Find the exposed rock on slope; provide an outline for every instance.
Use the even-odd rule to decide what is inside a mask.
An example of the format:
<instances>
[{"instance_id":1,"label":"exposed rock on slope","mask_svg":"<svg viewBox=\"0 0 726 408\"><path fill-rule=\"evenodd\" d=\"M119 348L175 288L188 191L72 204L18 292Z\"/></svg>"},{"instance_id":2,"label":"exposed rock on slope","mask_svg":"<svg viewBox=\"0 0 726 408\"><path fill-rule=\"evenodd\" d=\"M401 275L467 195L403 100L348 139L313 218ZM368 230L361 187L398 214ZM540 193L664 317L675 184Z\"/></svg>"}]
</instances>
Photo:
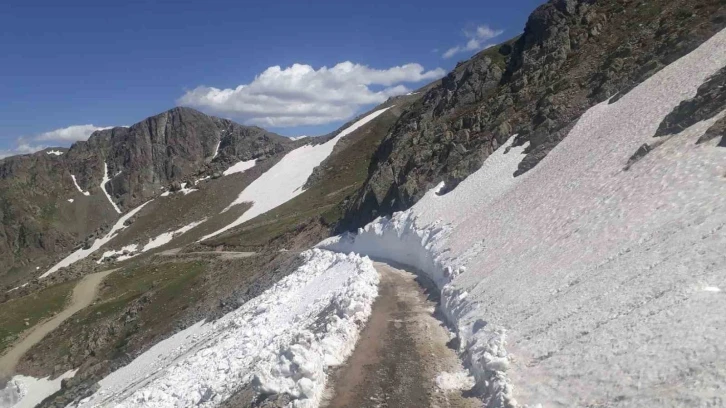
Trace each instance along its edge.
<instances>
[{"instance_id":1,"label":"exposed rock on slope","mask_svg":"<svg viewBox=\"0 0 726 408\"><path fill-rule=\"evenodd\" d=\"M120 127L94 132L88 141L77 142L69 149L60 149L61 155L40 152L30 155L8 157L0 161L0 286L12 285L25 279L28 273L49 267L58 254L69 251L87 237L91 239L106 229L118 216L117 210L124 212L154 197L173 184L191 181L191 177L203 174L210 175L239 161L269 157L290 149L297 145L288 139L260 128L243 126L228 120L209 116L189 108L177 107L128 127ZM105 171L110 181L103 185Z\"/></svg>"},{"instance_id":2,"label":"exposed rock on slope","mask_svg":"<svg viewBox=\"0 0 726 408\"><path fill-rule=\"evenodd\" d=\"M721 0L657 0L646 2L622 0L551 0L532 13L521 36L512 42L483 51L460 65L437 86L427 92L419 103L406 112L382 144L371 167L367 184L354 200L340 229L352 229L367 223L377 216L410 207L430 188L443 180L450 189L482 165L484 160L510 135L519 134L516 144L530 143L515 175L519 175L534 167L568 132L586 109L611 97L627 92L667 64L686 54L726 25L726 11Z\"/></svg>"}]
</instances>

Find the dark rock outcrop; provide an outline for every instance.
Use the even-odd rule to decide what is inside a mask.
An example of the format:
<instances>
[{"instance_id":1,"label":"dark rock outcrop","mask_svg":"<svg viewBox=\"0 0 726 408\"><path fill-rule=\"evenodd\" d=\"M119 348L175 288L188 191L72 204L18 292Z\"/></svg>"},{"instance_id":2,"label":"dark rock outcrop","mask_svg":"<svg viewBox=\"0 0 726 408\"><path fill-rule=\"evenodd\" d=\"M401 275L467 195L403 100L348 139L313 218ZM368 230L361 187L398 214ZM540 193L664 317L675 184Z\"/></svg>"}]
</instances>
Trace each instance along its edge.
<instances>
[{"instance_id":1,"label":"dark rock outcrop","mask_svg":"<svg viewBox=\"0 0 726 408\"><path fill-rule=\"evenodd\" d=\"M569 132L581 115L592 105L609 100L613 102L666 65L695 48L726 25L726 11L721 0L656 0L645 2L622 0L552 0L532 12L521 36L498 47L492 47L459 64L439 85L432 88L402 116L380 147L371 166L366 184L351 202L338 230L354 229L381 215L408 208L439 182L444 181L448 191L479 168L485 159L512 135L516 134L515 144L529 143L515 176L523 174L537 165Z\"/></svg>"}]
</instances>

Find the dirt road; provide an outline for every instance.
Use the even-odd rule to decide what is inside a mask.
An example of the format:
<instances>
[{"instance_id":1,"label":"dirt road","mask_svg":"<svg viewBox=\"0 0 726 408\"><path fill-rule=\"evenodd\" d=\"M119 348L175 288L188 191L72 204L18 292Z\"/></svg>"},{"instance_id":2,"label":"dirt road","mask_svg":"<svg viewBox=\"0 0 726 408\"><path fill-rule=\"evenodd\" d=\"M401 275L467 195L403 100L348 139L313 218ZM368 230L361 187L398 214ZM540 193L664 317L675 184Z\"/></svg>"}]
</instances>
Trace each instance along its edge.
<instances>
[{"instance_id":1,"label":"dirt road","mask_svg":"<svg viewBox=\"0 0 726 408\"><path fill-rule=\"evenodd\" d=\"M21 357L34 345L38 343L42 338L55 329L64 321L74 314L92 303L96 295L99 285L106 276L116 269L86 275L76 286L73 291L71 300L68 306L63 310L51 318L31 328L18 343L14 344L0 359L0 383L5 381L14 374L14 370Z\"/></svg>"},{"instance_id":2,"label":"dirt road","mask_svg":"<svg viewBox=\"0 0 726 408\"><path fill-rule=\"evenodd\" d=\"M322 406L328 408L403 407L474 407L482 405L478 400L464 397L458 387L451 387L451 381L444 381L446 390L437 385L436 378L443 373L459 373L463 370L456 353L445 345L450 339L447 329L434 316L437 301L429 298L414 274L380 263L374 264L381 275L379 295L373 306L372 315L363 331L353 354L346 363L331 375L326 396Z\"/></svg>"}]
</instances>

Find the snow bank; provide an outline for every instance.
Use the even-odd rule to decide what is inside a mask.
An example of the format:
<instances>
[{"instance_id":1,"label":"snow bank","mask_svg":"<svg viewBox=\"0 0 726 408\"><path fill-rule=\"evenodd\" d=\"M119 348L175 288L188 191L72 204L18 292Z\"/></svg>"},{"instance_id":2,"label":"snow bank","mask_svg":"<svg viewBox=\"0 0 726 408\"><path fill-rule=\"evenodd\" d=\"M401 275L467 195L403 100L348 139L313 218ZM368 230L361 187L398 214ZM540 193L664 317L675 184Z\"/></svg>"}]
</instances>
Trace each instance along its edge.
<instances>
[{"instance_id":1,"label":"snow bank","mask_svg":"<svg viewBox=\"0 0 726 408\"><path fill-rule=\"evenodd\" d=\"M699 85L726 64L726 32L721 32L685 57L668 66L613 104L601 103L585 113L567 137L535 168L519 178L511 176L521 158L521 147L505 152L509 142L486 160L483 167L443 197L431 191L409 210L375 221L357 232L325 241L320 247L406 263L429 275L441 288L442 309L459 334L462 353L488 406L548 405L585 406L594 403L609 404L615 396L627 406L709 405L726 379L721 367L726 366L721 327L726 327L726 297L711 289L726 285L726 260L721 249L726 245L726 150L711 143L696 145L696 140L725 113L695 125L668 139L625 172L622 167L643 143L650 143L662 119L680 102L694 96ZM665 386L675 393L663 393Z\"/></svg>"},{"instance_id":2,"label":"snow bank","mask_svg":"<svg viewBox=\"0 0 726 408\"><path fill-rule=\"evenodd\" d=\"M121 211L106 190L105 185L111 180L108 176L108 166L106 162L104 162L104 173L102 181L100 187L103 192L117 213L121 214Z\"/></svg>"},{"instance_id":3,"label":"snow bank","mask_svg":"<svg viewBox=\"0 0 726 408\"><path fill-rule=\"evenodd\" d=\"M241 161L233 165L223 172L223 175L226 176L231 174L240 173L245 171L255 166L257 160L253 159L248 161Z\"/></svg>"},{"instance_id":4,"label":"snow bank","mask_svg":"<svg viewBox=\"0 0 726 408\"><path fill-rule=\"evenodd\" d=\"M436 377L435 382L438 388L443 391L466 390L470 390L475 384L474 379L465 371L452 373L442 372Z\"/></svg>"},{"instance_id":5,"label":"snow bank","mask_svg":"<svg viewBox=\"0 0 726 408\"><path fill-rule=\"evenodd\" d=\"M16 375L8 382L4 389L0 389L0 406L8 408L33 408L48 397L61 389L61 384L62 380L73 377L77 370L71 370L52 380L48 377L38 379L30 376Z\"/></svg>"},{"instance_id":6,"label":"snow bank","mask_svg":"<svg viewBox=\"0 0 726 408\"><path fill-rule=\"evenodd\" d=\"M42 279L55 272L59 269L70 265L85 258L113 239L117 235L116 234L127 227L123 224L137 213L147 204L154 200L150 200L128 212L128 213L119 218L117 222L113 225L111 229L104 237L96 239L90 248L86 249L81 248L69 255L39 277Z\"/></svg>"},{"instance_id":7,"label":"snow bank","mask_svg":"<svg viewBox=\"0 0 726 408\"><path fill-rule=\"evenodd\" d=\"M301 267L256 298L213 323L195 325L158 344L126 366L101 381L99 391L77 405L83 407L110 405L122 407L216 406L242 387L254 384L260 392L286 392L294 398L293 407L313 407L317 405L324 387L328 368L343 362L353 349L360 328L370 315L372 302L377 295L378 275L369 259L316 249L302 253L305 261Z\"/></svg>"},{"instance_id":8,"label":"snow bank","mask_svg":"<svg viewBox=\"0 0 726 408\"><path fill-rule=\"evenodd\" d=\"M90 193L87 191L83 191L77 182L75 175L71 175L73 182L75 186L79 192L86 196L90 196Z\"/></svg>"},{"instance_id":9,"label":"snow bank","mask_svg":"<svg viewBox=\"0 0 726 408\"><path fill-rule=\"evenodd\" d=\"M390 108L386 108L371 113L348 127L328 142L314 146L306 145L292 151L286 155L276 164L249 185L223 212L236 205L246 202L252 202L252 207L230 224L221 229L203 237L200 241L208 239L237 226L255 217L281 205L302 193L304 184L318 165L332 153L334 147L340 139L360 128Z\"/></svg>"}]
</instances>

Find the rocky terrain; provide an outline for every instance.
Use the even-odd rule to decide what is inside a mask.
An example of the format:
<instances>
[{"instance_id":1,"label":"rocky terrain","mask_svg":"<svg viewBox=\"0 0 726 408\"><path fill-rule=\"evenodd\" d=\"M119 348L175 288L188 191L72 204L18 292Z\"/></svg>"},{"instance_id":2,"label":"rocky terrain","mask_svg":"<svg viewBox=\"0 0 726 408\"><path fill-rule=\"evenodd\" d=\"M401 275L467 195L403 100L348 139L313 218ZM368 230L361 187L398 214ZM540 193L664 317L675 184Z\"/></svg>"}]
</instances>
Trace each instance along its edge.
<instances>
[{"instance_id":1,"label":"rocky terrain","mask_svg":"<svg viewBox=\"0 0 726 408\"><path fill-rule=\"evenodd\" d=\"M605 0L601 1L560 0L550 1L536 9L529 18L522 35L497 47L490 48L461 63L402 117L377 151L366 185L357 195L347 210L347 215L339 230L354 229L369 222L378 215L408 208L440 181L446 181L447 188L452 188L474 171L512 134L517 134L517 144L530 143L515 175L520 175L532 168L563 139L586 109L609 98L615 100L668 64L689 52L726 25L726 9L722 0L668 1Z\"/></svg>"},{"instance_id":2,"label":"rocky terrain","mask_svg":"<svg viewBox=\"0 0 726 408\"><path fill-rule=\"evenodd\" d=\"M236 162L266 158L282 154L301 144L257 127L242 126L229 120L209 116L192 109L179 107L151 117L129 127L118 127L94 132L87 141L77 142L68 149L60 149L62 155L47 154L51 149L30 155L7 157L0 162L0 285L10 288L39 269L46 269L57 255L68 251L88 238L93 239L104 231L118 215L114 205L123 213L159 195L165 189L180 189L181 183L208 176L219 176L220 172ZM102 191L104 171L108 172L109 180Z\"/></svg>"}]
</instances>

